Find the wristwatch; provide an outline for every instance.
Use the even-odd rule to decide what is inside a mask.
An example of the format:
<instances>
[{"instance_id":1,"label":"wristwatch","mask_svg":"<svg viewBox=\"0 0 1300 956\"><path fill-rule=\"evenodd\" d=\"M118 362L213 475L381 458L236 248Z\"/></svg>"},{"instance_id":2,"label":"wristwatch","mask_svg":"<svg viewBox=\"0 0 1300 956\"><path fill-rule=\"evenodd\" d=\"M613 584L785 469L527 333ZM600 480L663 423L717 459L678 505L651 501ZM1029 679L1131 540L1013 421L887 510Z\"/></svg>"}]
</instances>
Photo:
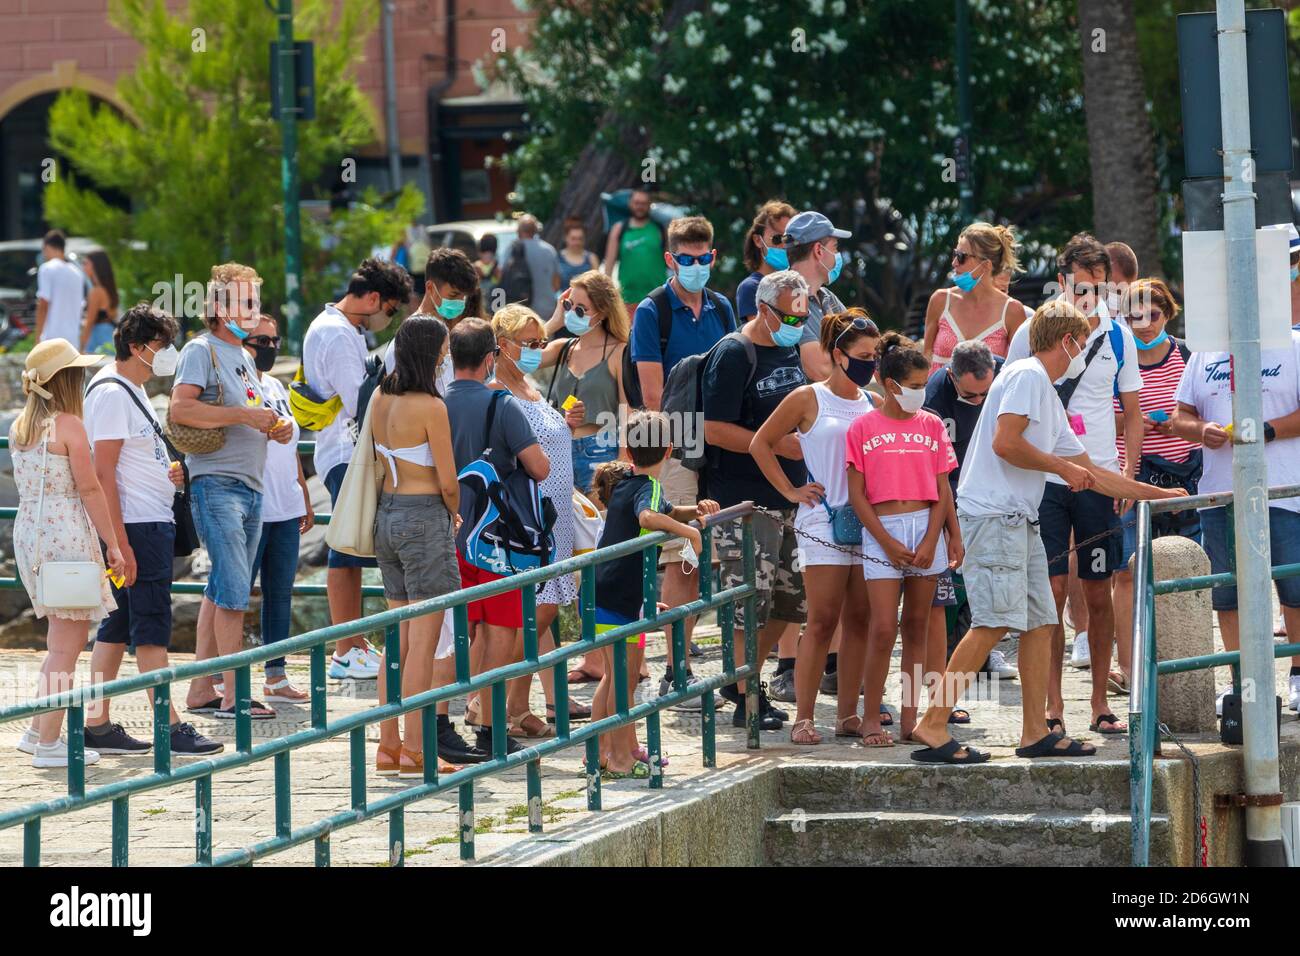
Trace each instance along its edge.
<instances>
[{"instance_id":1,"label":"wristwatch","mask_svg":"<svg viewBox=\"0 0 1300 956\"><path fill-rule=\"evenodd\" d=\"M1276 435L1274 426L1269 422L1266 421L1263 426L1264 438L1265 443L1269 443L1275 439Z\"/></svg>"}]
</instances>

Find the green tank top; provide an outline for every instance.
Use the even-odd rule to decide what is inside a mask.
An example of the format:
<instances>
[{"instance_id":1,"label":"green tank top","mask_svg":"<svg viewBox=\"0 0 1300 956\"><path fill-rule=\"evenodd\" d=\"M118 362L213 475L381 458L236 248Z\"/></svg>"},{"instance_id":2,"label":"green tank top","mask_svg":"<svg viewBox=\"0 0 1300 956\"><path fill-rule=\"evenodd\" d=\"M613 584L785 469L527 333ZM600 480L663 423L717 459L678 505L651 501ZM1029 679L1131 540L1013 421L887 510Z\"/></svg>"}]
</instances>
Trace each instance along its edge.
<instances>
[{"instance_id":1,"label":"green tank top","mask_svg":"<svg viewBox=\"0 0 1300 956\"><path fill-rule=\"evenodd\" d=\"M626 223L620 237L618 271L624 302L639 303L655 288L664 283L667 271L663 260L663 241L660 227L651 220L644 226L632 227Z\"/></svg>"}]
</instances>

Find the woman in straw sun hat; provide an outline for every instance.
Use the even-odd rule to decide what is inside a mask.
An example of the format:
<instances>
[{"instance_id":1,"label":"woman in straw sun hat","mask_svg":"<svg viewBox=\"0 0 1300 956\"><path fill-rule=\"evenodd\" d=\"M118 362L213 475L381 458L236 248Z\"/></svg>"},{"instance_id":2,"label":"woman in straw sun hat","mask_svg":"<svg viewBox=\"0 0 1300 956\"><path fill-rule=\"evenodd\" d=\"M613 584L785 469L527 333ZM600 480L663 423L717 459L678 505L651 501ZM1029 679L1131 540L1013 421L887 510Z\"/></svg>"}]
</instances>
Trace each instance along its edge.
<instances>
[{"instance_id":1,"label":"woman in straw sun hat","mask_svg":"<svg viewBox=\"0 0 1300 956\"><path fill-rule=\"evenodd\" d=\"M94 471L90 444L81 418L85 368L99 364L103 356L81 355L71 343L62 338L43 341L28 354L22 380L27 403L11 427L9 438L19 505L12 530L17 569L37 616L48 618L47 655L43 664L37 694L43 696L71 689L78 657L86 645L90 624L105 616L115 605L108 579L102 578L99 605L85 608L57 608L42 606L37 597L38 568L45 562L91 562L102 565L98 536L106 544L109 569L120 576L124 566L101 486ZM18 748L33 755L33 767L58 767L67 765L67 745L60 737L63 711L37 716ZM86 763L98 762L99 754L87 749Z\"/></svg>"}]
</instances>

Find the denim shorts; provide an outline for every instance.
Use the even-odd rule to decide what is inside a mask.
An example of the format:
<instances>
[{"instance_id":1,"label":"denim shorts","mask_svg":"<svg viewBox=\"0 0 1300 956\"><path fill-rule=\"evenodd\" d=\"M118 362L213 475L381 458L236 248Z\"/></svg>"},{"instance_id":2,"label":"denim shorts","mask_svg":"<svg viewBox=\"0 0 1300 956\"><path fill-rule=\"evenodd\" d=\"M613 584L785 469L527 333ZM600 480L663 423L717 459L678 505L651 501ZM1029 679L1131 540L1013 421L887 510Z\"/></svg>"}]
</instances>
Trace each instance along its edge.
<instances>
[{"instance_id":1,"label":"denim shorts","mask_svg":"<svg viewBox=\"0 0 1300 956\"><path fill-rule=\"evenodd\" d=\"M327 553L327 568L373 568L378 566L375 558L364 558L331 549ZM323 480L330 497L332 506L336 504L347 468L348 463L344 462L333 466Z\"/></svg>"},{"instance_id":2,"label":"denim shorts","mask_svg":"<svg viewBox=\"0 0 1300 956\"><path fill-rule=\"evenodd\" d=\"M1135 505L1121 519L1121 525L1123 529L1123 543L1122 560L1117 570L1128 570L1129 562L1136 552L1137 542L1136 519L1137 509ZM1188 521L1180 534L1200 544L1202 536L1199 517L1194 523ZM1163 537L1168 535L1154 528L1154 537Z\"/></svg>"},{"instance_id":3,"label":"denim shorts","mask_svg":"<svg viewBox=\"0 0 1300 956\"><path fill-rule=\"evenodd\" d=\"M382 577L385 597L391 601L415 602L442 596L460 589L461 580L457 563L453 521L441 497L437 495L405 495L381 493L376 516L375 551Z\"/></svg>"},{"instance_id":4,"label":"denim shorts","mask_svg":"<svg viewBox=\"0 0 1300 956\"><path fill-rule=\"evenodd\" d=\"M261 512L263 495L237 479L218 475L203 475L193 479L191 487L191 511L201 540L208 553L212 565L203 595L220 608L245 612L249 605L253 567L262 531Z\"/></svg>"},{"instance_id":5,"label":"denim shorts","mask_svg":"<svg viewBox=\"0 0 1300 956\"><path fill-rule=\"evenodd\" d=\"M1271 506L1269 513L1271 556L1272 565L1300 563L1300 514ZM1200 513L1203 545L1210 559L1212 573L1223 573L1233 569L1229 559L1231 544L1227 536L1226 508L1203 509ZM1300 577L1276 579L1275 585L1281 606L1293 608L1300 607ZM1212 606L1215 611L1237 610L1237 590L1233 585L1212 588Z\"/></svg>"},{"instance_id":6,"label":"denim shorts","mask_svg":"<svg viewBox=\"0 0 1300 956\"><path fill-rule=\"evenodd\" d=\"M617 437L606 433L597 433L593 435L573 439L571 445L571 455L575 488L585 494L589 492L595 467L601 463L616 460L619 450Z\"/></svg>"},{"instance_id":7,"label":"denim shorts","mask_svg":"<svg viewBox=\"0 0 1300 956\"><path fill-rule=\"evenodd\" d=\"M112 587L117 606L100 623L94 640L107 644L169 647L172 628L172 609L170 589L172 580L175 525L171 522L144 522L125 524L127 539L134 554L137 566L137 580L127 588Z\"/></svg>"}]
</instances>

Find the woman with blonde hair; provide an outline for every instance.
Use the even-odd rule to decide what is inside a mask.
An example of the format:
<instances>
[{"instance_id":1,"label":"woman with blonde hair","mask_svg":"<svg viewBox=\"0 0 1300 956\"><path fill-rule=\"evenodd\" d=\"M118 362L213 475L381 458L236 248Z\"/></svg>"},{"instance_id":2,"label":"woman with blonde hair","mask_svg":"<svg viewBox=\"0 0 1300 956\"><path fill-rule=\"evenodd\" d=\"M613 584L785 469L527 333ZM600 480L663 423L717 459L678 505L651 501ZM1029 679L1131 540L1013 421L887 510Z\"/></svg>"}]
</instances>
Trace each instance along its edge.
<instances>
[{"instance_id":1,"label":"woman with blonde hair","mask_svg":"<svg viewBox=\"0 0 1300 956\"><path fill-rule=\"evenodd\" d=\"M104 542L109 567L114 577L124 575L125 562L120 551L105 496L94 469L90 444L81 418L85 368L98 364L103 357L80 354L69 341L59 338L40 343L28 355L22 380L27 403L10 429L9 438L19 504L13 527L14 554L18 572L37 617L48 618L47 654L41 668L38 697L71 690L78 657L88 641L89 627L117 607L107 577L100 577L99 603L89 607L59 607L42 604L37 586L42 565L55 562L90 562L103 568L98 539ZM68 748L60 736L62 710L37 716L18 748L33 755L32 766L39 768L67 766ZM99 753L87 748L85 758L87 765L99 761Z\"/></svg>"},{"instance_id":2,"label":"woman with blonde hair","mask_svg":"<svg viewBox=\"0 0 1300 956\"><path fill-rule=\"evenodd\" d=\"M1011 227L976 221L963 229L952 253L952 287L933 292L927 307L923 351L931 363L932 372L949 364L954 346L963 341L983 341L995 355L1005 358L1012 337L1027 315L1024 306L997 287L992 277L1012 274L1019 270L1017 237Z\"/></svg>"},{"instance_id":3,"label":"woman with blonde hair","mask_svg":"<svg viewBox=\"0 0 1300 956\"><path fill-rule=\"evenodd\" d=\"M556 309L545 329L547 335L555 335L562 326L572 337L550 342L543 351L541 367L557 366L546 395L548 402L562 410L573 437L571 457L575 487L585 493L589 488L595 466L618 457L618 408L626 403L621 361L629 338L629 319L619 286L605 273L593 270L576 276L558 300Z\"/></svg>"}]
</instances>

